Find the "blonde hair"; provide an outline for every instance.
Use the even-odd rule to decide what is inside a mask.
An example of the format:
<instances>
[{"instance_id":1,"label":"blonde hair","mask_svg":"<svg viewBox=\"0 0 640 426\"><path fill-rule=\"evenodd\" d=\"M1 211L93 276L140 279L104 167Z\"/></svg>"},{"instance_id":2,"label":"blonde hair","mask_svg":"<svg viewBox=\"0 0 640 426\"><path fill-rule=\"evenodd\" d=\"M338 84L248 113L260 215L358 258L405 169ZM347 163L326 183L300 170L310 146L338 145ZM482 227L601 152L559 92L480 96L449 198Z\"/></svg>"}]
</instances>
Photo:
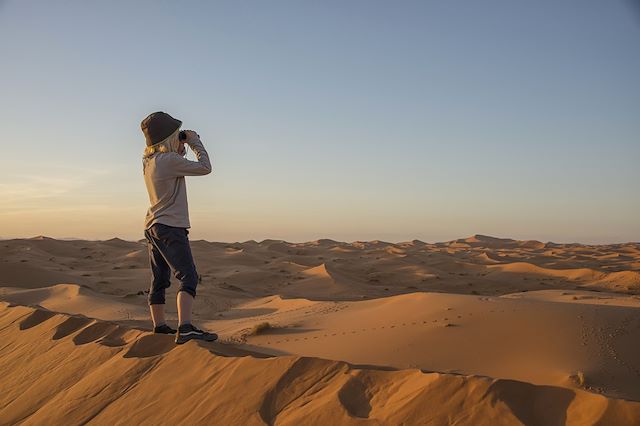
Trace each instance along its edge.
<instances>
[{"instance_id":1,"label":"blonde hair","mask_svg":"<svg viewBox=\"0 0 640 426\"><path fill-rule=\"evenodd\" d=\"M180 129L178 128L175 132L163 140L153 145L146 147L143 154L143 158L147 158L151 156L156 153L179 152L180 141L179 140L179 136Z\"/></svg>"}]
</instances>

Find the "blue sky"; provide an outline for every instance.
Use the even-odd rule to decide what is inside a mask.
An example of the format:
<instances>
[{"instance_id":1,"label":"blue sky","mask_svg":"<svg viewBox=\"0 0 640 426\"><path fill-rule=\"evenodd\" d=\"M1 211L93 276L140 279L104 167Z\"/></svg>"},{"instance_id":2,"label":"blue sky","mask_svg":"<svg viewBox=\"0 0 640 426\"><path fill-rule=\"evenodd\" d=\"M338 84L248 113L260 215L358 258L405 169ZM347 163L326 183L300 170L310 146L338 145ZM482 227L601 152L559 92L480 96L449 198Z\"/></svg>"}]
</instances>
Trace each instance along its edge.
<instances>
[{"instance_id":1,"label":"blue sky","mask_svg":"<svg viewBox=\"0 0 640 426\"><path fill-rule=\"evenodd\" d=\"M300 242L325 237L339 240L440 241L478 233L546 241L615 242L640 240L640 48L640 10L629 1L563 1L518 2L506 1L352 1L84 2L6 1L0 3L1 119L5 144L0 161L0 238L35 236L140 239L148 201L141 172L141 154L145 143L138 124L150 111L165 110L199 132L213 160L214 174L187 179L193 238L221 241L274 238Z\"/></svg>"}]
</instances>

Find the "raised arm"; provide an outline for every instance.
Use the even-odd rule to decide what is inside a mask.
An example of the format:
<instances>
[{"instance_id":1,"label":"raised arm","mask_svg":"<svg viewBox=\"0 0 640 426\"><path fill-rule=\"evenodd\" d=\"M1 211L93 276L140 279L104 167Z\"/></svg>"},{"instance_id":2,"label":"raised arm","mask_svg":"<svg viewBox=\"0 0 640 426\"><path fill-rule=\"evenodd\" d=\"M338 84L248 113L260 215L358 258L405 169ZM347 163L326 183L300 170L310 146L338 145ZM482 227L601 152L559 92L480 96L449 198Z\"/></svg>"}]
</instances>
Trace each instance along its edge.
<instances>
[{"instance_id":1,"label":"raised arm","mask_svg":"<svg viewBox=\"0 0 640 426\"><path fill-rule=\"evenodd\" d=\"M169 167L171 174L178 176L189 176L206 175L211 173L212 169L209 156L198 136L193 131L194 137L190 133L186 142L194 152L196 156L196 161L191 161L176 153L170 156Z\"/></svg>"}]
</instances>

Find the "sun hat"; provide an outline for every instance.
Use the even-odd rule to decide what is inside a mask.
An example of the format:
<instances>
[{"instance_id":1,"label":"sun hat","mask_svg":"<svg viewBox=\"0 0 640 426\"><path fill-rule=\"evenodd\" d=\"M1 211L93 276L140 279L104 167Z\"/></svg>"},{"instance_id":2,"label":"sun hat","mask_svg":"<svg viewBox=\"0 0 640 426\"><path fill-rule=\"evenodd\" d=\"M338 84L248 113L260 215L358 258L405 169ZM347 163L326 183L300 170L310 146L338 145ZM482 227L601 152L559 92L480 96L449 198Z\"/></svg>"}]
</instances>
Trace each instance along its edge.
<instances>
[{"instance_id":1,"label":"sun hat","mask_svg":"<svg viewBox=\"0 0 640 426\"><path fill-rule=\"evenodd\" d=\"M151 146L164 140L182 126L182 121L174 118L165 112L160 111L149 114L141 123L141 129L145 137L147 146Z\"/></svg>"}]
</instances>

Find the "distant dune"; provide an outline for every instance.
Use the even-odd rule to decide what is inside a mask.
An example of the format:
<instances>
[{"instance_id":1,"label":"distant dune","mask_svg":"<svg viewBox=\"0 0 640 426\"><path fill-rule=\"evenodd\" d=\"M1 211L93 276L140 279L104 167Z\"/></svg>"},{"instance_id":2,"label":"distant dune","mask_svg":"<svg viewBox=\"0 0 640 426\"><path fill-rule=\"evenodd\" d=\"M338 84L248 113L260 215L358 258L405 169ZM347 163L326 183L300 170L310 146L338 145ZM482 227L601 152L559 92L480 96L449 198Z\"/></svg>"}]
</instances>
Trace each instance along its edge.
<instances>
[{"instance_id":1,"label":"distant dune","mask_svg":"<svg viewBox=\"0 0 640 426\"><path fill-rule=\"evenodd\" d=\"M221 335L220 342L175 346L171 337L151 335L146 296L150 275L145 242L64 240L43 237L0 241L0 378L0 424L119 423L134 423L175 424L179 418L190 424L358 424L368 421L375 424L640 424L640 243L604 245L559 244L478 236L432 244L416 240L396 244L380 241L337 242L326 238L301 244L272 240L227 243L191 241L201 280L194 315L196 323ZM168 297L168 319L176 320L175 298ZM183 411L174 401L192 397L193 405ZM178 285L174 282L168 293L173 296Z\"/></svg>"}]
</instances>

